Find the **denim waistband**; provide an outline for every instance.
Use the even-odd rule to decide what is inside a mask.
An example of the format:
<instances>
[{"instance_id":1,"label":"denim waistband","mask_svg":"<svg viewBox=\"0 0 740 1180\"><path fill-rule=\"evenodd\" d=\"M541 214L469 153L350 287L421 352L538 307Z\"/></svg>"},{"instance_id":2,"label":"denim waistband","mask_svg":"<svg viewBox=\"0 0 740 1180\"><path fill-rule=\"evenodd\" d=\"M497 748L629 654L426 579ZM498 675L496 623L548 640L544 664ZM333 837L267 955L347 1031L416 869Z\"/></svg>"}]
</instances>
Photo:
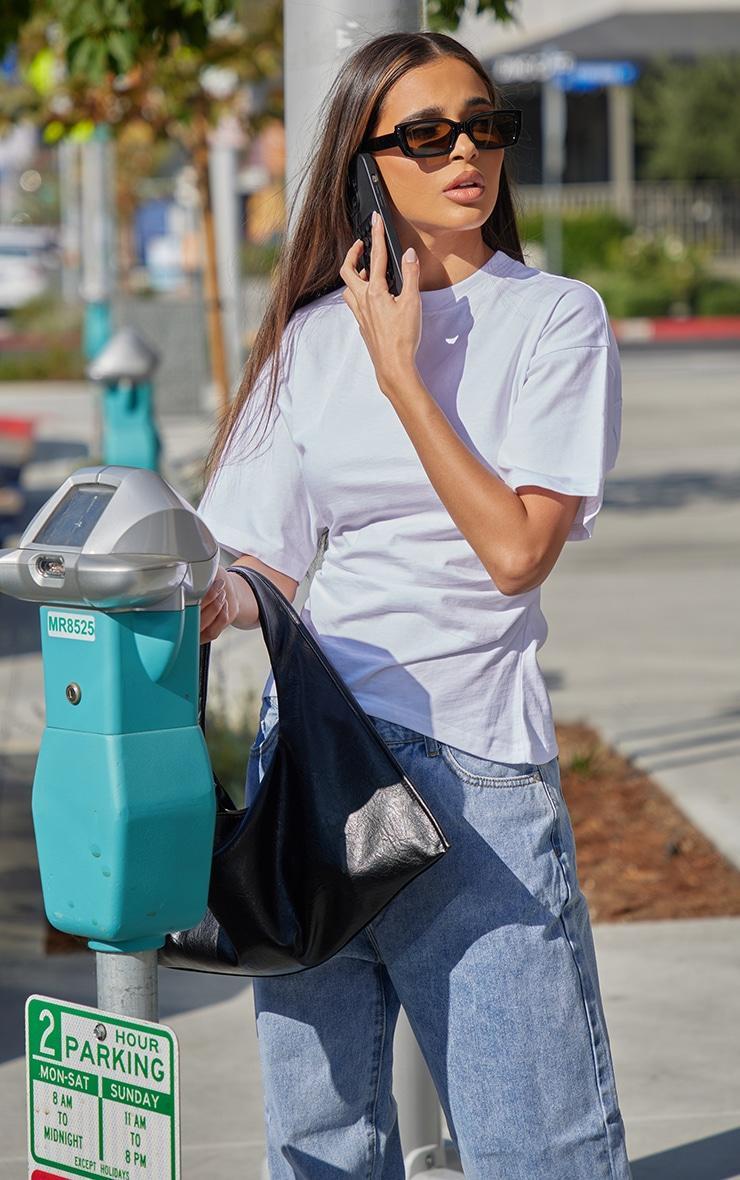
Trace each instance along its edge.
<instances>
[{"instance_id":1,"label":"denim waistband","mask_svg":"<svg viewBox=\"0 0 740 1180\"><path fill-rule=\"evenodd\" d=\"M417 731L398 722L380 718L368 713L368 715L386 744L392 748L394 744L399 745L411 742L423 742L427 755L434 756L439 753L439 743L434 737Z\"/></svg>"},{"instance_id":2,"label":"denim waistband","mask_svg":"<svg viewBox=\"0 0 740 1180\"><path fill-rule=\"evenodd\" d=\"M398 722L377 717L368 713L367 715L385 742L389 747L416 742L423 742L427 755L434 756L439 753L439 742L433 737L415 730ZM273 694L264 694L262 700L262 716L270 717L273 710L277 712L278 704L277 696Z\"/></svg>"}]
</instances>

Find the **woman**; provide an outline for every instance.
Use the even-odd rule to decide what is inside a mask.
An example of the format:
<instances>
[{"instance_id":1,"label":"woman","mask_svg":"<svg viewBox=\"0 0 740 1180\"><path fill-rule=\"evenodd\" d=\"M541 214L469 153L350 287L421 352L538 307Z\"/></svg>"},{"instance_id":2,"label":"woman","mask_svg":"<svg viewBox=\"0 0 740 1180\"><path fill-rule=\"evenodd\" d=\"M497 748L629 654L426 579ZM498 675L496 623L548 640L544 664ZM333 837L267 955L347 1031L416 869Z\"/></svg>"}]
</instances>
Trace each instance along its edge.
<instances>
[{"instance_id":1,"label":"woman","mask_svg":"<svg viewBox=\"0 0 740 1180\"><path fill-rule=\"evenodd\" d=\"M578 885L572 827L563 795L550 704L535 655L548 630L539 605L540 588L567 540L588 539L619 444L621 399L617 348L600 297L584 284L523 265L502 144L513 139L512 121L478 60L453 38L433 32L383 35L359 47L338 75L324 108L300 217L282 255L272 294L238 394L211 451L201 514L222 545L268 576L291 600L314 558L319 535L328 530L326 553L301 613L304 620L435 813L452 846L443 859L401 892L373 922L327 963L296 975L253 979L271 1177L401 1179L404 1174L391 1074L394 1026L402 1003L429 1066L468 1180L626 1180L630 1175L586 903ZM358 270L362 244L352 239L346 180L352 155L361 147L375 155L404 253L402 293L393 297L385 282L386 250L382 225L373 228L370 274ZM221 570L203 602L201 638L212 641L227 626L255 627L257 606L245 580ZM274 747L278 709L270 676L248 769L247 802L253 797ZM268 447L248 460L241 445L256 406L278 409ZM465 198L448 188L469 180Z\"/></svg>"}]
</instances>

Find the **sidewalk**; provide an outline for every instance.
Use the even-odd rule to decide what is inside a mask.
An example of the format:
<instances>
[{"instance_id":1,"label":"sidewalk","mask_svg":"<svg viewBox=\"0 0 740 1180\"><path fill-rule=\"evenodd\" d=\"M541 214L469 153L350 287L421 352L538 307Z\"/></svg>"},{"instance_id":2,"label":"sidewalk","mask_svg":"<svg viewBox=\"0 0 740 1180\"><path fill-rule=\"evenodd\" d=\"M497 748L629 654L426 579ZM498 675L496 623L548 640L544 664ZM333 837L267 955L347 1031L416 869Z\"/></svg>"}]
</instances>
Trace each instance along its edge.
<instances>
[{"instance_id":1,"label":"sidewalk","mask_svg":"<svg viewBox=\"0 0 740 1180\"><path fill-rule=\"evenodd\" d=\"M633 1180L732 1180L740 1174L740 1132L738 1128L738 1072L736 1031L740 1025L740 993L736 987L740 962L740 919L717 918L692 921L596 925L593 930ZM227 1175L239 1180L259 1180L263 1148L261 1089L250 984L162 969L159 974L161 1020L175 1029L180 1048L183 1180L207 1180ZM31 991L95 1005L95 973L92 953L3 966L3 1016L2 1043L14 1057L0 1065L0 1175L6 1180L26 1178L22 1004Z\"/></svg>"},{"instance_id":2,"label":"sidewalk","mask_svg":"<svg viewBox=\"0 0 740 1180\"><path fill-rule=\"evenodd\" d=\"M624 354L625 420L621 455L591 544L568 544L541 595L551 634L539 656L558 721L585 720L650 775L731 860L740 865L740 699L737 681L737 505L740 489L735 440L736 352ZM596 925L594 930L601 981L634 1180L731 1180L740 1176L740 1073L736 1031L740 1025L740 917ZM23 1004L30 991L95 1003L94 959L90 952L44 958L41 945L40 902L30 826L30 782L43 719L35 608L6 615L9 600L3 600L0 677L0 832L6 835L0 901L0 1176L15 1180L25 1176ZM222 1173L257 1180L262 1156L261 1092L249 981L163 970L160 974L160 1019L174 1027L181 1041L183 1180L199 1180ZM42 461L28 472L39 506L72 467L81 465L94 430L94 402L85 387L71 393L6 388L0 392L0 414L41 412ZM161 423L168 478L175 482L205 448L208 424L196 416L168 416ZM214 650L233 685L261 684L267 665L260 633L241 633Z\"/></svg>"},{"instance_id":3,"label":"sidewalk","mask_svg":"<svg viewBox=\"0 0 740 1180\"><path fill-rule=\"evenodd\" d=\"M555 716L560 721L586 720L638 767L652 775L666 793L733 863L740 867L740 620L736 605L740 591L740 471L737 448L737 350L623 355L624 401L623 438L616 470L607 480L605 502L590 543L567 543L552 576L542 586L542 607L549 624L549 636L538 658L547 680Z\"/></svg>"}]
</instances>

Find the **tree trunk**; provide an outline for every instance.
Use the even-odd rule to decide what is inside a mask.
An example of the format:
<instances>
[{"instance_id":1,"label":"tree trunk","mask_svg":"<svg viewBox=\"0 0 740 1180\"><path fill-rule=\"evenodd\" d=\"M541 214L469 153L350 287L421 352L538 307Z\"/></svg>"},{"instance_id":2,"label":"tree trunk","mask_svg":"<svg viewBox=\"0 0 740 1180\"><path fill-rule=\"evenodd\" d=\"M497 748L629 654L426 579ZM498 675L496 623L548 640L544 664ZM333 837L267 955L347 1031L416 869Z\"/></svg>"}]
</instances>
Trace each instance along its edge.
<instances>
[{"instance_id":1,"label":"tree trunk","mask_svg":"<svg viewBox=\"0 0 740 1180\"><path fill-rule=\"evenodd\" d=\"M119 284L122 291L129 296L132 292L132 275L135 259L134 232L134 217L133 212L126 202L119 202L118 211L118 252Z\"/></svg>"},{"instance_id":2,"label":"tree trunk","mask_svg":"<svg viewBox=\"0 0 740 1180\"><path fill-rule=\"evenodd\" d=\"M221 411L225 412L229 403L228 379L219 293L215 232L211 199L208 162L208 120L203 112L198 112L194 119L195 139L193 153L193 162L196 172L198 189L201 200L201 221L204 244L204 296L212 378L216 386Z\"/></svg>"}]
</instances>

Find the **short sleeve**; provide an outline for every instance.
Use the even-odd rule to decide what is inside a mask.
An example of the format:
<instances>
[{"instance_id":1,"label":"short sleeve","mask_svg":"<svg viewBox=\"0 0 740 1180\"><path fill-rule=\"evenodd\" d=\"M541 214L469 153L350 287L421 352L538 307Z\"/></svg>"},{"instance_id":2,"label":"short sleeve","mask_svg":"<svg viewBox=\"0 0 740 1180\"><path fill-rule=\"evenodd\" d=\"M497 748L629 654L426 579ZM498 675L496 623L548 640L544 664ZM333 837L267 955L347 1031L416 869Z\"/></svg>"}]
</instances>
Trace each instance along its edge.
<instances>
[{"instance_id":1,"label":"short sleeve","mask_svg":"<svg viewBox=\"0 0 740 1180\"><path fill-rule=\"evenodd\" d=\"M261 404L259 391L266 382L266 368L257 377L258 392L251 395L218 465L204 492L197 511L220 545L237 552L250 554L300 583L316 555L320 527L303 479L300 454L293 439L281 400L282 382L278 387L278 398L270 413L268 425L253 429Z\"/></svg>"},{"instance_id":2,"label":"short sleeve","mask_svg":"<svg viewBox=\"0 0 740 1180\"><path fill-rule=\"evenodd\" d=\"M513 489L526 484L539 485L566 494L584 497L566 540L586 540L591 538L595 519L602 506L606 473L615 466L621 435L621 378L618 348L600 296L586 284L576 283L559 300L539 337L522 384L513 403L505 435L499 449L496 466L507 485Z\"/></svg>"}]
</instances>

